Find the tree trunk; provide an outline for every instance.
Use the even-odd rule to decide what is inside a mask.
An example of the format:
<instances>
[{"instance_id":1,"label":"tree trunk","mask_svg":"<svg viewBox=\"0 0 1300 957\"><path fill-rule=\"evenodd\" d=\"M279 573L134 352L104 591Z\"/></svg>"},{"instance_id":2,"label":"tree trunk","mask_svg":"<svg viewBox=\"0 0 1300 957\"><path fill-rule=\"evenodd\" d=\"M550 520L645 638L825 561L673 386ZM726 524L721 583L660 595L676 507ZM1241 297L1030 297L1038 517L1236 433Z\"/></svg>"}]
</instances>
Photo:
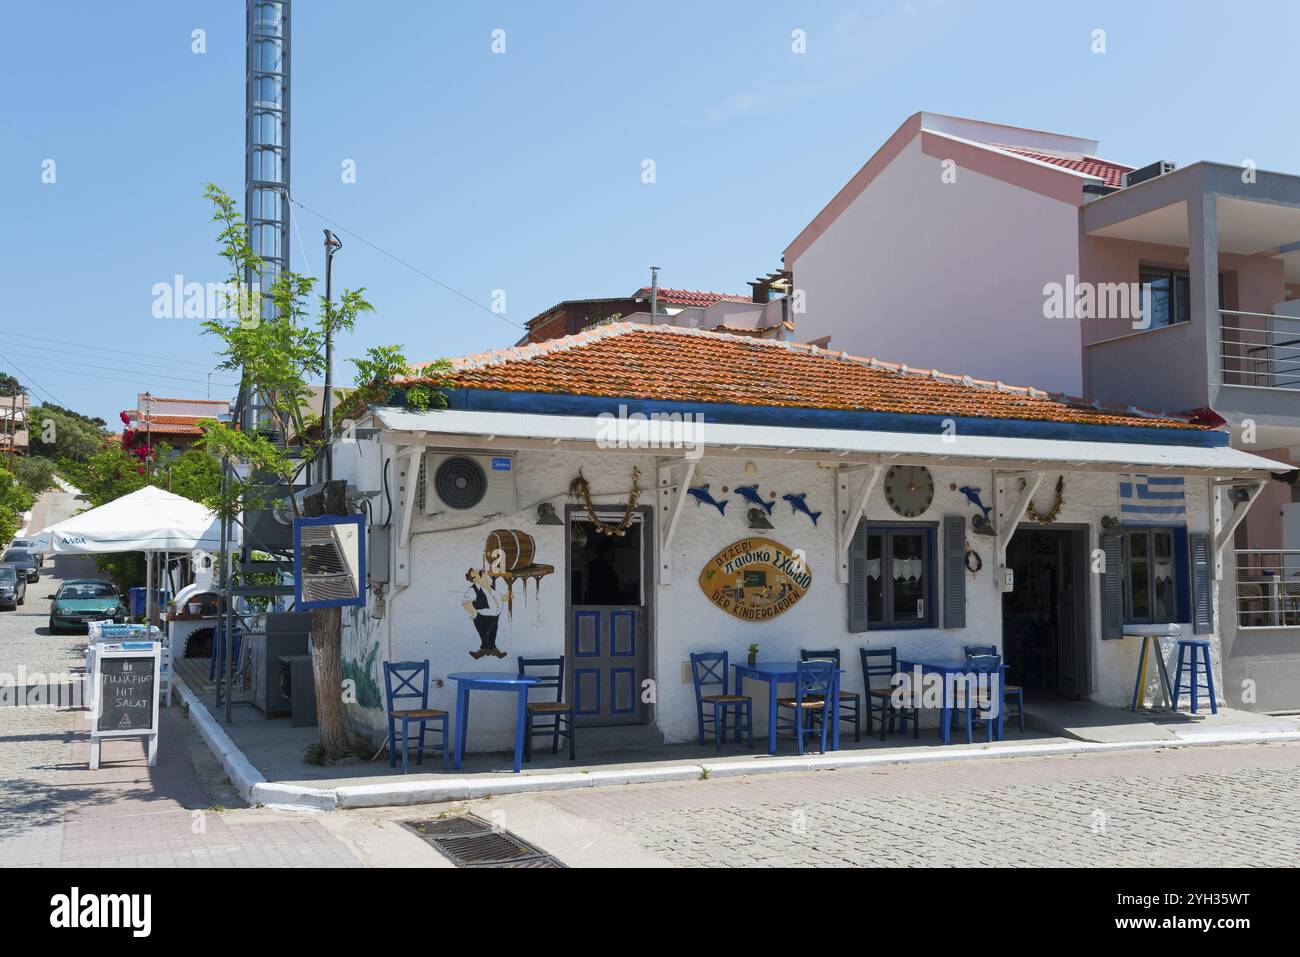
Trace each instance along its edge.
<instances>
[{"instance_id":1,"label":"tree trunk","mask_svg":"<svg viewBox=\"0 0 1300 957\"><path fill-rule=\"evenodd\" d=\"M341 608L324 608L311 610L311 645L317 719L320 744L327 758L336 759L352 753L354 743L344 704L341 653L342 623Z\"/></svg>"},{"instance_id":2,"label":"tree trunk","mask_svg":"<svg viewBox=\"0 0 1300 957\"><path fill-rule=\"evenodd\" d=\"M339 607L315 609L311 610L311 641L319 740L326 759L334 759L353 753L354 741L344 705L341 652L342 634L342 613ZM321 491L305 497L304 508L309 518L329 514L342 516L347 514L345 481L335 480L326 483Z\"/></svg>"}]
</instances>

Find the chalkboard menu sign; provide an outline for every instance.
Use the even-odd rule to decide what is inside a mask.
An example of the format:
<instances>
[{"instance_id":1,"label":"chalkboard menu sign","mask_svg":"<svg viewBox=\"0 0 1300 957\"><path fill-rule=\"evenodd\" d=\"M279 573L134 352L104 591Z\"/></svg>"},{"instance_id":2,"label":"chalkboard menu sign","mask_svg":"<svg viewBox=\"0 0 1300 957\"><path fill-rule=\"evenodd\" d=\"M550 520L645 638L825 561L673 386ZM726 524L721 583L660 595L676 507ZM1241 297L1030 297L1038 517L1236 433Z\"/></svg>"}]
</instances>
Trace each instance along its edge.
<instances>
[{"instance_id":1,"label":"chalkboard menu sign","mask_svg":"<svg viewBox=\"0 0 1300 957\"><path fill-rule=\"evenodd\" d=\"M92 686L90 769L99 768L102 738L139 737L147 741L149 767L156 767L158 746L158 713L160 678L161 645L146 641L96 645L95 649Z\"/></svg>"},{"instance_id":2,"label":"chalkboard menu sign","mask_svg":"<svg viewBox=\"0 0 1300 957\"><path fill-rule=\"evenodd\" d=\"M156 688L155 661L154 657L112 657L110 652L100 663L98 697L102 705L97 727L101 732L146 734L154 731Z\"/></svg>"}]
</instances>

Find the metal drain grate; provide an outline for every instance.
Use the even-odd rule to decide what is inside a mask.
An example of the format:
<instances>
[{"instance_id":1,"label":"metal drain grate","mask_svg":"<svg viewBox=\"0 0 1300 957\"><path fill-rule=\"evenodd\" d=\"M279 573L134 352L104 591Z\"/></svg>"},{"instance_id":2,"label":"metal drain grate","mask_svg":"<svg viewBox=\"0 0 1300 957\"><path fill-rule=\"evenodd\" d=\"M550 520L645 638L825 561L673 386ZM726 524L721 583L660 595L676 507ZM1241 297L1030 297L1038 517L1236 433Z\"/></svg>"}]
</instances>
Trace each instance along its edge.
<instances>
[{"instance_id":1,"label":"metal drain grate","mask_svg":"<svg viewBox=\"0 0 1300 957\"><path fill-rule=\"evenodd\" d=\"M403 826L424 840L459 867L496 868L564 868L563 863L518 837L506 831L493 829L491 824L471 815L444 818L401 822Z\"/></svg>"}]
</instances>

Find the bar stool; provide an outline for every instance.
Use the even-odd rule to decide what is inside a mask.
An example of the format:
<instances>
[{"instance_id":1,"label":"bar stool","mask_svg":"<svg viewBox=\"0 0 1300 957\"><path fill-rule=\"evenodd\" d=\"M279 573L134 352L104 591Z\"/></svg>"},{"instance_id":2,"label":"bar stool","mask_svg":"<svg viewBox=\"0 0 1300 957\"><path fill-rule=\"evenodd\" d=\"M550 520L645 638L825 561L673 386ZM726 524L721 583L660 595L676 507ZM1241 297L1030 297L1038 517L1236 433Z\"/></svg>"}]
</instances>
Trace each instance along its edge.
<instances>
[{"instance_id":1,"label":"bar stool","mask_svg":"<svg viewBox=\"0 0 1300 957\"><path fill-rule=\"evenodd\" d=\"M1188 676L1188 691L1191 701L1191 713L1197 714L1199 682L1201 671L1197 668L1203 669L1204 681L1204 689L1208 695L1212 714L1217 714L1217 705L1210 660L1210 642L1204 639L1181 639L1177 641L1178 655L1174 685L1172 693L1172 707L1177 711L1185 670Z\"/></svg>"}]
</instances>

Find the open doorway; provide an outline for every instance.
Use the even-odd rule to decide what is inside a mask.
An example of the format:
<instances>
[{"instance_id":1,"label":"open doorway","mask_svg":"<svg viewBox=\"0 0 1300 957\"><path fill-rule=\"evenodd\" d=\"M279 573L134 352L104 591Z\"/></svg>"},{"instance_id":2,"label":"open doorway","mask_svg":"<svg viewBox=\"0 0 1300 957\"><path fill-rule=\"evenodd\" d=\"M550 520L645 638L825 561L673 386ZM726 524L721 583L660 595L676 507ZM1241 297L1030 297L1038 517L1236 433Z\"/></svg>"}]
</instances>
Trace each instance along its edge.
<instances>
[{"instance_id":1,"label":"open doorway","mask_svg":"<svg viewBox=\"0 0 1300 957\"><path fill-rule=\"evenodd\" d=\"M649 676L653 577L650 508L640 507L622 534L608 535L598 530L585 511L571 506L566 511L568 547L567 620L567 644L571 664L565 681L574 703L576 723L581 726L635 725L648 723L649 707L642 699L642 684ZM621 509L602 519L616 522L621 516Z\"/></svg>"},{"instance_id":2,"label":"open doorway","mask_svg":"<svg viewBox=\"0 0 1300 957\"><path fill-rule=\"evenodd\" d=\"M1089 694L1090 665L1088 651L1087 605L1088 535L1086 527L1055 526L1017 530L1007 548L1007 566L1014 571L1014 590L1003 595L1003 647L1010 683L1022 685L1028 695L1080 698Z\"/></svg>"}]
</instances>

